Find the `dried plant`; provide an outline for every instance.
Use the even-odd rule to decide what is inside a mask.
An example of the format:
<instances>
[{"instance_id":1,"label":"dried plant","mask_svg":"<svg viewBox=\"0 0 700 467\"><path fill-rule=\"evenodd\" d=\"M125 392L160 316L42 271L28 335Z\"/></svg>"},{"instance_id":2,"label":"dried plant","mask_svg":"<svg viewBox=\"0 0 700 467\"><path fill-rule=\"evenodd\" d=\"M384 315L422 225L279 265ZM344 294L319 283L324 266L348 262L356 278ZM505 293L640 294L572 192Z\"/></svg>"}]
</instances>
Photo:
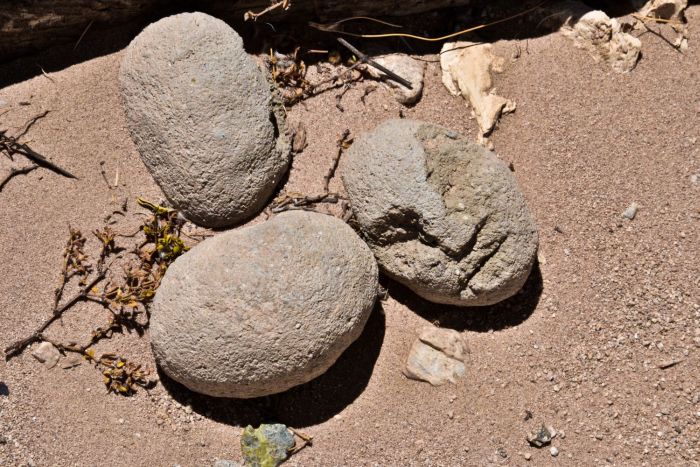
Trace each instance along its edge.
<instances>
[{"instance_id":1,"label":"dried plant","mask_svg":"<svg viewBox=\"0 0 700 467\"><path fill-rule=\"evenodd\" d=\"M115 354L106 353L96 357L93 347L100 341L111 338L115 333L134 332L141 336L148 327L150 317L148 307L169 265L179 256L187 251L188 247L181 237L181 228L183 224L176 211L138 198L137 203L150 212L137 231L130 235L119 235L108 225L92 233L101 244L97 257L91 259L85 252L87 240L79 230L69 227L69 237L64 250L60 284L55 293L54 306L50 317L29 336L8 346L5 350L7 360L19 354L31 343L42 341L50 342L63 353L68 352L79 354L101 371L107 391L126 396L134 394L138 386L147 387L153 382L148 377L150 372L139 365ZM110 313L107 323L94 329L89 339L84 344L56 342L43 335L46 329L77 303L86 301L99 304ZM115 244L118 237L134 237L141 234L143 239L127 256L120 274L114 266L116 256L125 250ZM78 292L69 299L64 301L65 290L74 277L78 278Z\"/></svg>"}]
</instances>

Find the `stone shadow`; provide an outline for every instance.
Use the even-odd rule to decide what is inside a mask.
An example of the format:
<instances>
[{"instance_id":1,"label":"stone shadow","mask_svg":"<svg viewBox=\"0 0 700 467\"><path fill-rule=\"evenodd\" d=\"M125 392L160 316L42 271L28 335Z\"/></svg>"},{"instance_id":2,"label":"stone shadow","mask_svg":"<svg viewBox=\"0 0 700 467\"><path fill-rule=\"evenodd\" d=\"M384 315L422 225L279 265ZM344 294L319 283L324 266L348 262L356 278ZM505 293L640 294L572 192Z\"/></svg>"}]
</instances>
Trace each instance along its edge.
<instances>
[{"instance_id":1,"label":"stone shadow","mask_svg":"<svg viewBox=\"0 0 700 467\"><path fill-rule=\"evenodd\" d=\"M385 329L385 318L381 303L378 301L360 337L345 351L328 371L319 377L305 384L293 388L283 393L252 399L216 398L193 392L170 378L159 369L160 381L171 396L181 404L190 404L193 410L201 415L221 423L237 426L256 425L263 423L282 423L295 428L302 428L324 422L340 412L357 398L365 389L371 376L384 339Z\"/></svg>"},{"instance_id":2,"label":"stone shadow","mask_svg":"<svg viewBox=\"0 0 700 467\"><path fill-rule=\"evenodd\" d=\"M386 278L381 279L382 285L387 288L390 296L423 318L444 328L449 328L461 331L485 332L502 330L519 325L528 319L536 308L543 290L543 283L539 264L536 260L531 273L523 287L515 296L494 305L479 307L464 307L436 304L423 299L404 286L393 280Z\"/></svg>"}]
</instances>

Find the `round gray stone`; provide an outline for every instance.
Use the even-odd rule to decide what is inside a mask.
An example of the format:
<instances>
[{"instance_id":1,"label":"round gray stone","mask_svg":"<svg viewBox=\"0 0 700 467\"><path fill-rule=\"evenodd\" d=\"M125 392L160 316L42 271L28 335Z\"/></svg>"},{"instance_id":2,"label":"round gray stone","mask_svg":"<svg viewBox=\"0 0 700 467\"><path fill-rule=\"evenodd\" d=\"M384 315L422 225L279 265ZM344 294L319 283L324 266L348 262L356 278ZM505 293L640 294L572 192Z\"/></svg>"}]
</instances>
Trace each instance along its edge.
<instances>
[{"instance_id":1,"label":"round gray stone","mask_svg":"<svg viewBox=\"0 0 700 467\"><path fill-rule=\"evenodd\" d=\"M438 303L468 306L490 305L514 295L524 284L535 261L538 242L536 227L510 170L493 153L450 130L432 124L408 120L391 120L358 138L341 161L340 172L349 196L358 227L373 251L381 268L390 276L426 299Z\"/></svg>"},{"instance_id":2,"label":"round gray stone","mask_svg":"<svg viewBox=\"0 0 700 467\"><path fill-rule=\"evenodd\" d=\"M290 155L289 145L283 130L283 115L268 82L253 60L245 51L240 36L223 21L201 13L187 13L170 16L148 26L129 44L122 62L119 79L130 132L146 166L173 205L192 221L206 227L223 227L240 222L260 211L287 169Z\"/></svg>"},{"instance_id":3,"label":"round gray stone","mask_svg":"<svg viewBox=\"0 0 700 467\"><path fill-rule=\"evenodd\" d=\"M348 225L336 218L313 212L295 211L281 214L267 222L223 233L203 241L173 263L166 272L152 305L151 332L152 346L157 362L167 375L195 391L213 396L251 398L280 392L314 379L326 371L349 345L359 337L372 310L378 288L378 268L370 249Z\"/></svg>"}]
</instances>

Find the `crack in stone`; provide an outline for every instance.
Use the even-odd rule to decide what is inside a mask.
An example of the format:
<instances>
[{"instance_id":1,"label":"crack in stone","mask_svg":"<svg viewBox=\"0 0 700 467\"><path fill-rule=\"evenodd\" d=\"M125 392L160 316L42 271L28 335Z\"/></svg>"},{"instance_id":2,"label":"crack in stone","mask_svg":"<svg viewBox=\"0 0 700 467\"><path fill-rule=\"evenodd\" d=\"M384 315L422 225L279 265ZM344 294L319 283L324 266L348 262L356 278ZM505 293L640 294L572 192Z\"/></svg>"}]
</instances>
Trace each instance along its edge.
<instances>
[{"instance_id":1,"label":"crack in stone","mask_svg":"<svg viewBox=\"0 0 700 467\"><path fill-rule=\"evenodd\" d=\"M479 259L477 263L469 274L459 281L465 285L461 286L462 290L469 288L476 296L476 294L470 286L470 283L472 280L491 259L497 254L507 238L507 235L504 235L495 241L496 245L491 251Z\"/></svg>"}]
</instances>

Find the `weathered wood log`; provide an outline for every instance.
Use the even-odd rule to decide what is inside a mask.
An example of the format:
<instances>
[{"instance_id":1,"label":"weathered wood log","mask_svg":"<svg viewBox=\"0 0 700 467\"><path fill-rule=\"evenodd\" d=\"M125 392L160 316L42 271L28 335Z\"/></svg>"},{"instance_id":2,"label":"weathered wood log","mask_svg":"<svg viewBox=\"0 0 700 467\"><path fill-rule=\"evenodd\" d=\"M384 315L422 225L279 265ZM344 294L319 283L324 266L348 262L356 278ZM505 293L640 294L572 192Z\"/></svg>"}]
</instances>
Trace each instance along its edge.
<instances>
[{"instance_id":1,"label":"weathered wood log","mask_svg":"<svg viewBox=\"0 0 700 467\"><path fill-rule=\"evenodd\" d=\"M0 8L0 62L56 44L77 41L86 28L93 23L98 27L107 25L112 26L128 22L146 15L172 11L174 2L161 0L5 0ZM277 9L264 16L266 20L292 19L310 20L317 19L326 20L352 16L396 16L419 13L436 9L471 4L471 0L291 0L288 10ZM260 11L271 5L272 0L203 0L195 2L178 1L176 7L207 12L221 17L242 18L246 10Z\"/></svg>"}]
</instances>

